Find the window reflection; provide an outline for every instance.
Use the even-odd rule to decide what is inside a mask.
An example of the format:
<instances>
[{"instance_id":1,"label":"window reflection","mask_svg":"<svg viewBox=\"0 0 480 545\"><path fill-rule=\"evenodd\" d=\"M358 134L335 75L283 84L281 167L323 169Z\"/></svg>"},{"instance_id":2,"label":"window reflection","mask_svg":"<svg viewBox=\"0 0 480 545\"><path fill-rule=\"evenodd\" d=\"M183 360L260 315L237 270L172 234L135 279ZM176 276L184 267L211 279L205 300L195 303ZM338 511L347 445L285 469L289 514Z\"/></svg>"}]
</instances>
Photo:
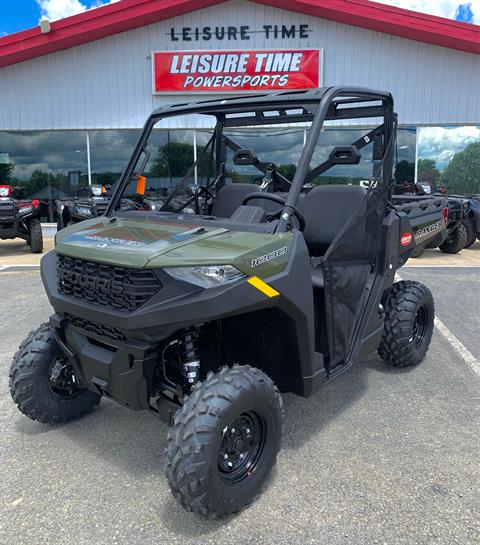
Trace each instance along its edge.
<instances>
[{"instance_id":1,"label":"window reflection","mask_svg":"<svg viewBox=\"0 0 480 545\"><path fill-rule=\"evenodd\" d=\"M40 203L42 221L56 222L55 199L67 197L71 192L73 185L88 184L86 135L85 131L9 131L0 133L0 152L9 156L9 172L5 175L6 167L2 168L4 178L1 182L23 187L26 196L38 199Z\"/></svg>"},{"instance_id":2,"label":"window reflection","mask_svg":"<svg viewBox=\"0 0 480 545\"><path fill-rule=\"evenodd\" d=\"M142 130L127 130L105 130L89 131L92 184L108 184L112 185L117 181L124 169L136 145Z\"/></svg>"},{"instance_id":3,"label":"window reflection","mask_svg":"<svg viewBox=\"0 0 480 545\"><path fill-rule=\"evenodd\" d=\"M441 127L419 127L418 132L418 149L417 182L429 184L433 190L442 190L452 194L480 194L480 126L443 126Z\"/></svg>"},{"instance_id":4,"label":"window reflection","mask_svg":"<svg viewBox=\"0 0 480 545\"><path fill-rule=\"evenodd\" d=\"M88 185L87 131L14 131L0 132L0 183L9 183L22 187L26 195L41 201L42 222L56 222L55 199L74 196L79 185ZM212 136L212 130L176 130L154 129L148 148L150 155L145 172L147 176L147 188L163 194L178 183ZM480 142L480 127L433 128L421 128L419 144L419 177L433 176L442 183L442 175L454 191L479 191L480 173L469 177L474 183L458 186L453 178L456 170L451 167L452 174L446 171L455 154L466 150L469 144ZM293 179L304 144L305 129L301 127L250 128L242 127L229 129L224 132L243 148L254 149L260 161L274 163L281 174L289 180ZM141 133L140 129L121 129L117 130L88 130L91 180L93 184L115 184L125 168ZM359 165L337 165L315 180L316 183L356 183L372 174L372 151L370 145L361 150L362 159ZM333 146L353 143L371 129L347 128L328 128L321 134L311 165L312 169L326 159ZM396 173L398 178L413 180L415 169L415 150L416 128L399 128L398 136ZM234 182L252 182L262 174L252 166L233 165L233 153L229 149L226 164L227 179ZM205 185L213 171L209 158L200 158L197 167L192 173L192 183Z\"/></svg>"}]
</instances>

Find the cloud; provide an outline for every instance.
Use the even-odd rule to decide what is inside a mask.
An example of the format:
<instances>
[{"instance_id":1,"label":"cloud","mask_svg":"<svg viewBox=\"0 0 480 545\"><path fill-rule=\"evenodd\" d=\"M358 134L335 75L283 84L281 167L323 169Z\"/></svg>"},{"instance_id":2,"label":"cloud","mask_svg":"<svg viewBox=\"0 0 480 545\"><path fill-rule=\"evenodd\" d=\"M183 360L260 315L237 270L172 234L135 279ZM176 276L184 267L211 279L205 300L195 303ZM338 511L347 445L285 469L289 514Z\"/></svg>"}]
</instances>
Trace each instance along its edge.
<instances>
[{"instance_id":1,"label":"cloud","mask_svg":"<svg viewBox=\"0 0 480 545\"><path fill-rule=\"evenodd\" d=\"M452 19L456 19L458 9L461 17L462 13L461 7L469 6L468 7L471 13L471 20L466 21L477 24L480 24L480 0L472 0L464 4L460 3L459 0L382 0L381 3L387 4L406 9ZM466 19L458 19L462 20Z\"/></svg>"},{"instance_id":2,"label":"cloud","mask_svg":"<svg viewBox=\"0 0 480 545\"><path fill-rule=\"evenodd\" d=\"M419 158L429 158L435 160L437 168L443 170L457 152L462 151L465 147L474 142L480 141L480 126L463 126L461 127L420 127L418 130L418 152Z\"/></svg>"},{"instance_id":3,"label":"cloud","mask_svg":"<svg viewBox=\"0 0 480 545\"><path fill-rule=\"evenodd\" d=\"M40 7L41 19L45 18L51 21L53 21L74 15L86 11L87 7L78 0L36 0Z\"/></svg>"},{"instance_id":4,"label":"cloud","mask_svg":"<svg viewBox=\"0 0 480 545\"><path fill-rule=\"evenodd\" d=\"M93 2L90 0L83 0L87 3L84 3L80 0L35 0L40 7L41 19L45 18L51 21L53 21L81 13L90 9L94 9L101 6L118 1L120 0L94 0Z\"/></svg>"}]
</instances>

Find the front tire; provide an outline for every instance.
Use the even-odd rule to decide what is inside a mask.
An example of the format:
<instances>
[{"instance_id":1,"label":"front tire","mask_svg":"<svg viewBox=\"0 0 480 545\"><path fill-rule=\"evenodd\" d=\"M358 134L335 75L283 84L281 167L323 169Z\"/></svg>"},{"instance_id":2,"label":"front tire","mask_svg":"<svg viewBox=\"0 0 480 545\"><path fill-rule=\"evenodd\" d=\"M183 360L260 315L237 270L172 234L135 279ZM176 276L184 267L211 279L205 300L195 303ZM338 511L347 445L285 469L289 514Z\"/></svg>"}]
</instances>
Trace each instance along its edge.
<instances>
[{"instance_id":1,"label":"front tire","mask_svg":"<svg viewBox=\"0 0 480 545\"><path fill-rule=\"evenodd\" d=\"M439 247L442 252L450 254L456 254L466 247L465 246L467 243L467 229L463 221L460 221L455 229L451 232L447 238Z\"/></svg>"},{"instance_id":2,"label":"front tire","mask_svg":"<svg viewBox=\"0 0 480 545\"><path fill-rule=\"evenodd\" d=\"M253 501L268 477L276 461L277 454L280 448L284 414L282 400L278 391L271 379L259 370L248 366L235 366L231 368L226 367L216 374L211 374L190 395L181 409L176 413L174 423L168 433L165 470L169 486L174 496L186 510L212 518L222 518L239 511Z\"/></svg>"},{"instance_id":3,"label":"front tire","mask_svg":"<svg viewBox=\"0 0 480 545\"><path fill-rule=\"evenodd\" d=\"M41 253L43 250L43 238L40 220L37 218L32 218L29 225L30 248L33 253Z\"/></svg>"},{"instance_id":4,"label":"front tire","mask_svg":"<svg viewBox=\"0 0 480 545\"><path fill-rule=\"evenodd\" d=\"M465 248L469 248L475 244L477 238L477 234L475 229L475 225L473 221L470 219L463 221L467 231L467 238L465 246Z\"/></svg>"},{"instance_id":5,"label":"front tire","mask_svg":"<svg viewBox=\"0 0 480 545\"><path fill-rule=\"evenodd\" d=\"M434 321L434 306L433 297L429 289L421 283L412 281L400 281L393 285L385 308L384 331L378 352L381 357L390 365L394 367L409 367L418 365L424 358L429 347L433 331Z\"/></svg>"},{"instance_id":6,"label":"front tire","mask_svg":"<svg viewBox=\"0 0 480 545\"><path fill-rule=\"evenodd\" d=\"M52 330L48 324L42 324L37 330L33 331L21 345L14 356L10 369L10 375L9 387L12 398L19 410L31 419L50 424L63 423L83 415L99 403L101 396L86 389L80 387L71 367L63 360L64 356L55 339Z\"/></svg>"}]
</instances>

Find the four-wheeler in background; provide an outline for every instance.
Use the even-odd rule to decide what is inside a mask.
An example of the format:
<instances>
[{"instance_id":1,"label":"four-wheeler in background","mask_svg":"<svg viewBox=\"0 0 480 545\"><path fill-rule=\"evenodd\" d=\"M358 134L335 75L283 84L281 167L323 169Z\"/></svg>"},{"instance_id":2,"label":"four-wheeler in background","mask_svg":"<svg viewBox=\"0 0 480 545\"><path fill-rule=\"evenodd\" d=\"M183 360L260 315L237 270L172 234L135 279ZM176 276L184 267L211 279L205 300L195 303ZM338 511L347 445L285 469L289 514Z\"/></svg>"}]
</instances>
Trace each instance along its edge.
<instances>
[{"instance_id":1,"label":"four-wheeler in background","mask_svg":"<svg viewBox=\"0 0 480 545\"><path fill-rule=\"evenodd\" d=\"M274 466L282 441L284 410L280 391L307 397L376 350L389 366L401 368L418 365L425 357L433 332L434 304L430 290L418 281L395 281L395 272L406 262L416 245L409 214L391 203L392 175L397 123L391 93L360 88L334 87L305 91L283 92L162 107L152 113L104 214L58 232L55 249L42 258L41 277L54 312L49 321L30 334L14 356L10 371L10 392L19 409L31 419L46 423L66 422L94 408L105 394L133 410L147 410L169 424L165 470L171 492L185 509L213 518L224 517L247 506L261 490ZM190 194L194 163L156 211L141 207L148 164L154 157L150 136L163 119L185 115L200 115L215 128L197 160L211 164L197 192ZM308 125L309 130L292 178L284 177L269 156L260 159L254 149L238 145L234 128L273 125ZM319 137L326 121L367 118L383 120L356 142L318 149ZM372 175L370 185L320 185L322 175L334 166L359 164L364 147L372 146ZM259 183L228 183L226 162L259 172ZM417 221L424 211L424 225L444 220L441 206L433 215L430 201L418 200L410 208L418 207ZM123 209L123 201L135 192L138 209Z\"/></svg>"},{"instance_id":2,"label":"four-wheeler in background","mask_svg":"<svg viewBox=\"0 0 480 545\"><path fill-rule=\"evenodd\" d=\"M13 187L10 185L0 185L0 239L4 240L7 239L21 238L25 240L33 253L41 253L43 249L43 240L40 219L40 208L39 201L35 199L26 199L21 188Z\"/></svg>"},{"instance_id":3,"label":"four-wheeler in background","mask_svg":"<svg viewBox=\"0 0 480 545\"><path fill-rule=\"evenodd\" d=\"M79 187L76 191L77 195L71 198L63 199L57 199L55 203L57 211L57 231L82 221L103 215L108 207L111 196L111 186L107 186L99 184L92 184L92 185ZM156 192L149 192L150 195L148 199L142 199L141 203L137 202L136 196L132 195L122 200L122 207L124 210L135 209L155 210L157 206L162 206L164 201L157 196Z\"/></svg>"},{"instance_id":4,"label":"four-wheeler in background","mask_svg":"<svg viewBox=\"0 0 480 545\"><path fill-rule=\"evenodd\" d=\"M447 227L448 235L446 238L438 247L443 253L455 254L466 248L469 241L469 225L466 224L469 222L470 207L468 199L450 195L447 197L448 207L448 223ZM437 247L436 245L427 245L426 248L433 248Z\"/></svg>"},{"instance_id":5,"label":"four-wheeler in background","mask_svg":"<svg viewBox=\"0 0 480 545\"><path fill-rule=\"evenodd\" d=\"M57 232L65 227L103 214L106 210L110 201L109 191L107 187L99 184L94 184L89 186L80 186L76 191L77 194L71 198L63 199L57 199L55 203L57 211Z\"/></svg>"},{"instance_id":6,"label":"four-wheeler in background","mask_svg":"<svg viewBox=\"0 0 480 545\"><path fill-rule=\"evenodd\" d=\"M464 218L463 221L466 231L466 241L465 248L471 248L478 238L480 242L480 195L452 195L451 198L459 199L463 204L463 214Z\"/></svg>"}]
</instances>

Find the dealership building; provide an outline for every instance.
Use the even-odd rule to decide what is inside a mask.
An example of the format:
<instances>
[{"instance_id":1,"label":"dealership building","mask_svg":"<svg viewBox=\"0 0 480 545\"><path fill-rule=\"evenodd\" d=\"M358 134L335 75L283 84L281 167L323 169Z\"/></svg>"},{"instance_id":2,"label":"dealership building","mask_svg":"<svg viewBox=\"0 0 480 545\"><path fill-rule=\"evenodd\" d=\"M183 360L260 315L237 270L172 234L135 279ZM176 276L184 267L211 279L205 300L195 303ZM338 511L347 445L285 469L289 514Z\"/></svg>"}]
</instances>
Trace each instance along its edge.
<instances>
[{"instance_id":1,"label":"dealership building","mask_svg":"<svg viewBox=\"0 0 480 545\"><path fill-rule=\"evenodd\" d=\"M8 181L24 186L29 195L41 201L44 222L55 222L54 200L71 194L78 183L113 183L123 169L149 113L164 104L226 97L239 93L312 88L319 86L348 85L390 90L399 117L398 160L408 162L415 170L419 158L431 159L441 172L453 155L471 142L480 141L480 27L473 25L409 11L365 0L123 0L64 19L0 38L0 184ZM304 143L307 128L300 125L285 131L269 128L238 128L235 135L253 145L262 160L294 164ZM167 118L156 134L159 147L174 142L192 145L192 151L209 139L210 128L200 117ZM372 121L331 123L323 136L325 142L351 143ZM368 155L361 163L361 175L368 176Z\"/></svg>"}]
</instances>

